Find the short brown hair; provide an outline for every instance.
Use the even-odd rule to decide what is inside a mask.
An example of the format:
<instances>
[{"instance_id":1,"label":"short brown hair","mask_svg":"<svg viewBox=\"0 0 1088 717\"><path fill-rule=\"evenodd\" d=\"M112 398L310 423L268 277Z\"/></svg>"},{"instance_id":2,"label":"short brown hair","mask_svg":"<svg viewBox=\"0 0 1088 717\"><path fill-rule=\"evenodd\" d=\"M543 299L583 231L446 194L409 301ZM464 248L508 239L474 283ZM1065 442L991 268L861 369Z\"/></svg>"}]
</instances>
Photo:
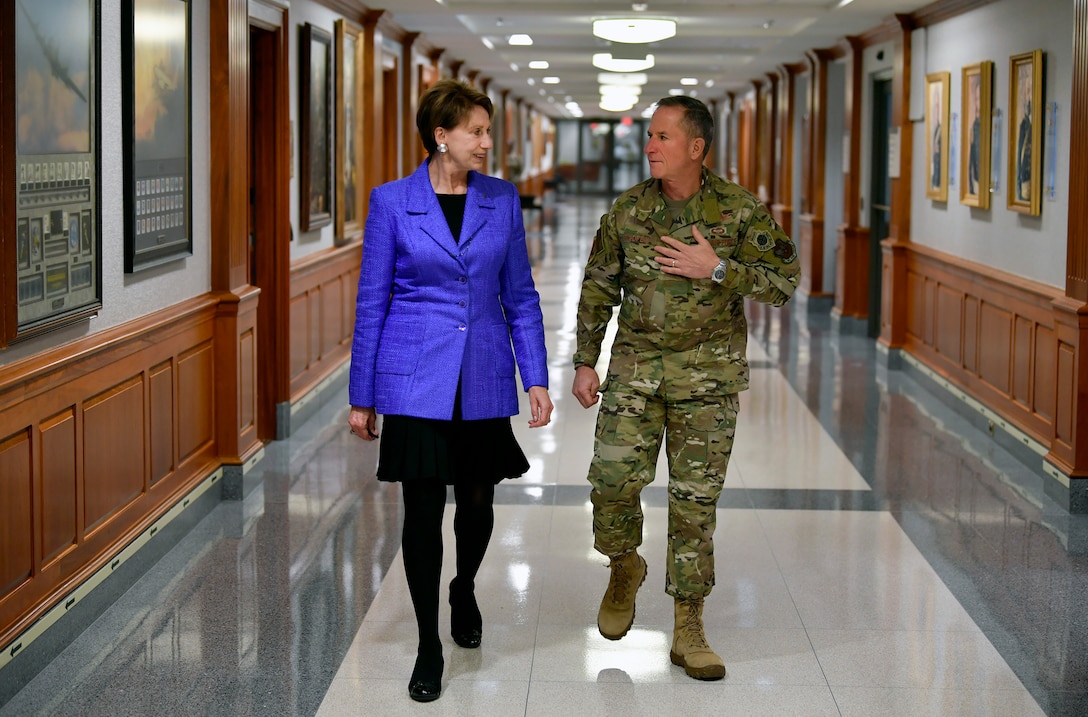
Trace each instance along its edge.
<instances>
[{"instance_id":1,"label":"short brown hair","mask_svg":"<svg viewBox=\"0 0 1088 717\"><path fill-rule=\"evenodd\" d=\"M493 106L491 100L486 94L459 80L451 79L444 79L437 82L424 92L420 99L416 117L416 123L420 138L428 154L434 154L438 148L434 138L435 129L440 128L451 129L458 126L468 118L475 106L484 107L490 119L493 114Z\"/></svg>"},{"instance_id":2,"label":"short brown hair","mask_svg":"<svg viewBox=\"0 0 1088 717\"><path fill-rule=\"evenodd\" d=\"M703 158L707 157L714 134L714 120L707 106L698 99L683 95L665 97L657 102L657 107L677 107L683 110L683 116L680 123L691 139L704 138Z\"/></svg>"}]
</instances>

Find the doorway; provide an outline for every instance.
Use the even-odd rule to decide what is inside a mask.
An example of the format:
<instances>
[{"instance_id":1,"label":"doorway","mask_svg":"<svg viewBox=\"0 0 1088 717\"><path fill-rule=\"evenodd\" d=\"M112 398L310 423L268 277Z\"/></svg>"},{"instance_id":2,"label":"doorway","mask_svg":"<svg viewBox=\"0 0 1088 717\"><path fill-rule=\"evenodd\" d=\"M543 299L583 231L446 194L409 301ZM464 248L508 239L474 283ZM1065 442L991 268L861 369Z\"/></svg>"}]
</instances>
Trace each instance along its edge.
<instances>
[{"instance_id":1,"label":"doorway","mask_svg":"<svg viewBox=\"0 0 1088 717\"><path fill-rule=\"evenodd\" d=\"M289 322L288 318L290 242L289 205L289 146L287 41L281 13L272 11L250 19L249 66L248 227L248 283L260 289L257 311L257 437L263 441L286 438L289 430L290 403L289 386Z\"/></svg>"},{"instance_id":2,"label":"doorway","mask_svg":"<svg viewBox=\"0 0 1088 717\"><path fill-rule=\"evenodd\" d=\"M574 120L560 121L557 126L557 174L568 184L564 189L576 194L615 196L649 177L649 169L643 152L647 124L646 120L625 117L617 120Z\"/></svg>"},{"instance_id":3,"label":"doorway","mask_svg":"<svg viewBox=\"0 0 1088 717\"><path fill-rule=\"evenodd\" d=\"M880 336L883 255L881 241L887 237L890 221L891 188L888 155L891 128L892 106L892 79L875 79L873 83L872 121L871 130L872 141L871 150L869 233L870 244L867 336L874 339Z\"/></svg>"}]
</instances>

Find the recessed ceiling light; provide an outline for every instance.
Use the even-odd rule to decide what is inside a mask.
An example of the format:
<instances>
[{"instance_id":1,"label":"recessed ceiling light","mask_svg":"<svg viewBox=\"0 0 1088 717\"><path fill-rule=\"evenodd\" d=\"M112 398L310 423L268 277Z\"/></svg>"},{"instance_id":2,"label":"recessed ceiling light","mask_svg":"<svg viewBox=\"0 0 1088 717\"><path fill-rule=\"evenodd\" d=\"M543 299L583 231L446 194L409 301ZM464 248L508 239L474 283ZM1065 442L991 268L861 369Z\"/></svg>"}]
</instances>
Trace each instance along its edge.
<instances>
[{"instance_id":1,"label":"recessed ceiling light","mask_svg":"<svg viewBox=\"0 0 1088 717\"><path fill-rule=\"evenodd\" d=\"M691 77L685 77L680 79L680 84L684 86L692 86L698 84L697 78Z\"/></svg>"},{"instance_id":2,"label":"recessed ceiling light","mask_svg":"<svg viewBox=\"0 0 1088 717\"><path fill-rule=\"evenodd\" d=\"M545 84L559 84L561 79L557 76L546 76L541 80Z\"/></svg>"},{"instance_id":3,"label":"recessed ceiling light","mask_svg":"<svg viewBox=\"0 0 1088 717\"><path fill-rule=\"evenodd\" d=\"M510 46L528 46L533 44L532 38L527 34L514 34L509 37L508 42Z\"/></svg>"},{"instance_id":4,"label":"recessed ceiling light","mask_svg":"<svg viewBox=\"0 0 1088 717\"><path fill-rule=\"evenodd\" d=\"M528 67L531 69L549 69L549 62L545 60L533 60L528 63Z\"/></svg>"},{"instance_id":5,"label":"recessed ceiling light","mask_svg":"<svg viewBox=\"0 0 1088 717\"><path fill-rule=\"evenodd\" d=\"M648 53L644 59L636 59L614 58L611 53L595 53L592 58L592 62L593 66L603 70L614 72L640 72L651 69L655 63L654 55Z\"/></svg>"},{"instance_id":6,"label":"recessed ceiling light","mask_svg":"<svg viewBox=\"0 0 1088 717\"><path fill-rule=\"evenodd\" d=\"M482 37L481 42L490 50L494 50L494 45L492 41L486 37Z\"/></svg>"},{"instance_id":7,"label":"recessed ceiling light","mask_svg":"<svg viewBox=\"0 0 1088 717\"><path fill-rule=\"evenodd\" d=\"M597 37L614 42L636 44L658 42L676 35L676 21L671 19L638 17L640 18L617 18L599 19L593 21L593 34Z\"/></svg>"}]
</instances>

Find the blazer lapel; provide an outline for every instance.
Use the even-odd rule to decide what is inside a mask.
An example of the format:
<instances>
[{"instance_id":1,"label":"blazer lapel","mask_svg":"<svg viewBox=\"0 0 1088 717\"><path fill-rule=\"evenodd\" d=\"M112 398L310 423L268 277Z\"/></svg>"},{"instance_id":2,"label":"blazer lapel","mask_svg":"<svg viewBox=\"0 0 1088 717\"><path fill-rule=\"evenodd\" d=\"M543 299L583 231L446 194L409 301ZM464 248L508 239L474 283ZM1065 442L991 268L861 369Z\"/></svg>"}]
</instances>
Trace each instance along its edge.
<instances>
[{"instance_id":1,"label":"blazer lapel","mask_svg":"<svg viewBox=\"0 0 1088 717\"><path fill-rule=\"evenodd\" d=\"M457 257L459 251L457 243L452 236L449 227L430 182L427 167L428 159L410 176L406 200L407 214L413 219L420 231L430 237L452 257Z\"/></svg>"},{"instance_id":2,"label":"blazer lapel","mask_svg":"<svg viewBox=\"0 0 1088 717\"><path fill-rule=\"evenodd\" d=\"M465 214L463 221L461 237L461 249L466 249L480 229L495 217L495 203L493 198L480 191L478 182L473 181L478 176L476 172L470 172L469 176L468 191Z\"/></svg>"}]
</instances>

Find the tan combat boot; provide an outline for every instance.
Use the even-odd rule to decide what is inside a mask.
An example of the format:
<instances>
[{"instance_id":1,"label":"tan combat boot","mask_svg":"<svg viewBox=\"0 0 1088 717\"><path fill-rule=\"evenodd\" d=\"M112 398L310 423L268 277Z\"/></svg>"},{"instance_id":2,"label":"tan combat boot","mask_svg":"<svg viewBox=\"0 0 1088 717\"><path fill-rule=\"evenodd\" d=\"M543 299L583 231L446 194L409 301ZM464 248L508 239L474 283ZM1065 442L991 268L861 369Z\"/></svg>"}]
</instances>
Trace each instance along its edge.
<instances>
[{"instance_id":1,"label":"tan combat boot","mask_svg":"<svg viewBox=\"0 0 1088 717\"><path fill-rule=\"evenodd\" d=\"M696 679L707 680L723 679L727 671L722 660L709 646L705 637L702 618L703 602L702 598L686 600L677 598L674 605L674 640L670 655L673 664L684 667L686 674Z\"/></svg>"},{"instance_id":2,"label":"tan combat boot","mask_svg":"<svg viewBox=\"0 0 1088 717\"><path fill-rule=\"evenodd\" d=\"M645 580L647 569L646 561L634 550L610 559L611 576L606 592L602 600L598 616L598 625L600 633L607 639L618 640L627 634L634 621L636 592Z\"/></svg>"}]
</instances>

